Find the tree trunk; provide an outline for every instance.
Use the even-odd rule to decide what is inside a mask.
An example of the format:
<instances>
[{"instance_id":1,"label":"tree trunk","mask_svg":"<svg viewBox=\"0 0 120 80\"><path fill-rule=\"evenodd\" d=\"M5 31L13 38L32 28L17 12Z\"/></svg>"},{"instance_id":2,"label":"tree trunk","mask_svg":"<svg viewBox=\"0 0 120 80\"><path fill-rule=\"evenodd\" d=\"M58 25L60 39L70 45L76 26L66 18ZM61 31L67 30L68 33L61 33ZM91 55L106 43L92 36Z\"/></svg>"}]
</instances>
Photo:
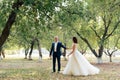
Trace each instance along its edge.
<instances>
[{"instance_id":1,"label":"tree trunk","mask_svg":"<svg viewBox=\"0 0 120 80\"><path fill-rule=\"evenodd\" d=\"M2 60L2 58L5 58L5 54L3 49L1 49L0 52L0 60Z\"/></svg>"},{"instance_id":2,"label":"tree trunk","mask_svg":"<svg viewBox=\"0 0 120 80\"><path fill-rule=\"evenodd\" d=\"M21 1L17 0L17 2L13 4L12 9L13 7L13 10L10 14L5 26L5 28L4 28L0 37L0 48L1 48L7 39L10 33L10 30L12 26L15 21L17 13L16 14L16 10L20 9L18 8L24 3Z\"/></svg>"},{"instance_id":3,"label":"tree trunk","mask_svg":"<svg viewBox=\"0 0 120 80\"><path fill-rule=\"evenodd\" d=\"M93 49L88 40L82 36L81 37L81 33L80 35L74 28L74 30L79 37L86 43L91 51L95 56L96 57L98 57L97 52L96 53L95 49Z\"/></svg>"},{"instance_id":4,"label":"tree trunk","mask_svg":"<svg viewBox=\"0 0 120 80\"><path fill-rule=\"evenodd\" d=\"M98 57L102 57L103 53L103 45L101 45L99 49L99 53Z\"/></svg>"},{"instance_id":5,"label":"tree trunk","mask_svg":"<svg viewBox=\"0 0 120 80\"><path fill-rule=\"evenodd\" d=\"M112 62L112 56L110 54L109 58L110 56L110 62Z\"/></svg>"},{"instance_id":6,"label":"tree trunk","mask_svg":"<svg viewBox=\"0 0 120 80\"><path fill-rule=\"evenodd\" d=\"M42 59L42 56L40 43L38 39L36 39L38 47L39 55L39 61L43 60Z\"/></svg>"},{"instance_id":7,"label":"tree trunk","mask_svg":"<svg viewBox=\"0 0 120 80\"><path fill-rule=\"evenodd\" d=\"M65 62L67 60L66 55L66 49L64 49L64 51L62 55L63 55ZM65 42L65 46L66 48L66 44Z\"/></svg>"},{"instance_id":8,"label":"tree trunk","mask_svg":"<svg viewBox=\"0 0 120 80\"><path fill-rule=\"evenodd\" d=\"M2 51L0 51L0 60L2 60Z\"/></svg>"},{"instance_id":9,"label":"tree trunk","mask_svg":"<svg viewBox=\"0 0 120 80\"><path fill-rule=\"evenodd\" d=\"M25 48L25 58L23 59L27 59L28 51L29 53L29 48Z\"/></svg>"},{"instance_id":10,"label":"tree trunk","mask_svg":"<svg viewBox=\"0 0 120 80\"><path fill-rule=\"evenodd\" d=\"M97 58L98 59L98 63L102 63L103 61L102 60L103 48L104 47L100 47L99 51L98 49L99 53L98 51L99 54Z\"/></svg>"},{"instance_id":11,"label":"tree trunk","mask_svg":"<svg viewBox=\"0 0 120 80\"><path fill-rule=\"evenodd\" d=\"M29 53L29 60L32 60L31 56L32 54L34 44L35 40L33 39L32 43L31 41L31 45L30 49L31 49Z\"/></svg>"},{"instance_id":12,"label":"tree trunk","mask_svg":"<svg viewBox=\"0 0 120 80\"><path fill-rule=\"evenodd\" d=\"M102 58L103 57L97 57L97 61L98 65L99 63L103 63Z\"/></svg>"}]
</instances>

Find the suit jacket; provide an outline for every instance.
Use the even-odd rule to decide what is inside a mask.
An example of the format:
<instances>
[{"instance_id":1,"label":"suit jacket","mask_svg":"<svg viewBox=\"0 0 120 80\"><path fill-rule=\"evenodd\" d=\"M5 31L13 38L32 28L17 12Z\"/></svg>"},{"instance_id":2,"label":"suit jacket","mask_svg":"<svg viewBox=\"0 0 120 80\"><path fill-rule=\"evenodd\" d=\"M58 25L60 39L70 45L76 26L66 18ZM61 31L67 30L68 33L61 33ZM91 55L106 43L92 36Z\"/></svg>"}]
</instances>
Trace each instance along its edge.
<instances>
[{"instance_id":1,"label":"suit jacket","mask_svg":"<svg viewBox=\"0 0 120 80\"><path fill-rule=\"evenodd\" d=\"M51 50L50 51L50 55L55 55L56 54L57 56L61 56L61 47L65 49L67 48L61 44L63 43L59 42L58 41L56 49L56 53L54 51L55 43L52 43Z\"/></svg>"}]
</instances>

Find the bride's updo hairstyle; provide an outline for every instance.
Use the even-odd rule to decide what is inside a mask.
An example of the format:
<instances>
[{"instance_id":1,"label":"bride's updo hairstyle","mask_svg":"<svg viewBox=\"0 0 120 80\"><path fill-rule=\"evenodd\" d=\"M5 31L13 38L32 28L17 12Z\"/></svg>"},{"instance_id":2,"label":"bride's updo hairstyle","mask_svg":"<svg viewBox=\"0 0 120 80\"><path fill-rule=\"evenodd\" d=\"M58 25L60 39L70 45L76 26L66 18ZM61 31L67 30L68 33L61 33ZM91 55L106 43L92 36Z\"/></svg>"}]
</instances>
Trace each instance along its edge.
<instances>
[{"instance_id":1,"label":"bride's updo hairstyle","mask_svg":"<svg viewBox=\"0 0 120 80\"><path fill-rule=\"evenodd\" d=\"M74 43L78 43L77 40L77 38L75 37L73 37L73 41Z\"/></svg>"}]
</instances>

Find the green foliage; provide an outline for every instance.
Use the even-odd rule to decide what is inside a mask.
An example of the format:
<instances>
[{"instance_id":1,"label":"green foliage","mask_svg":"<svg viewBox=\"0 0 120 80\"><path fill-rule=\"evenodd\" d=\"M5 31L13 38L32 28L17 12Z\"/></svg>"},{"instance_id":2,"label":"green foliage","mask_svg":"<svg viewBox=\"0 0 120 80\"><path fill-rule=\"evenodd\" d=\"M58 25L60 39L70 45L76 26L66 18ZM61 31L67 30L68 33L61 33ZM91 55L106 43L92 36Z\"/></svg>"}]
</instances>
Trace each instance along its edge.
<instances>
[{"instance_id":1,"label":"green foliage","mask_svg":"<svg viewBox=\"0 0 120 80\"><path fill-rule=\"evenodd\" d=\"M0 35L4 27L10 12L11 12L12 8L11 9L11 5L13 1L11 0L12 1L7 0L9 1L4 0L0 2Z\"/></svg>"},{"instance_id":2,"label":"green foliage","mask_svg":"<svg viewBox=\"0 0 120 80\"><path fill-rule=\"evenodd\" d=\"M77 36L73 29L74 29L80 33L83 37L87 39L92 46L94 48L98 48L101 43L101 41L96 35L92 29L94 29L100 37L101 39L103 35L105 30L105 23L103 20L104 17L106 21L106 25L108 25L110 19L111 21L109 29L108 27L107 36L113 30L115 25L116 25L116 22L118 22L120 14L119 6L119 0L84 0L63 0L24 0L26 1L22 0L24 1L24 3L17 12L17 17L15 22L11 30L10 36L9 36L7 41L5 45L9 47L13 46L26 47L30 46L31 41L33 37L37 37L40 41L42 45L42 47L47 47L47 49L49 49L53 40L54 36L58 35L60 39L62 42L67 44L67 46L71 46L72 40L71 40L73 36ZM4 27L10 13L12 9L12 4L17 0L2 0L4 1L0 2L0 28L0 33L1 33ZM106 40L104 44L105 45L109 44L108 43L108 41L113 44L110 44L111 48L113 45L115 41L114 40L114 39L119 37L120 27L118 27L112 35L112 37L111 38ZM87 45L79 38L78 38L80 46L82 46L81 49L85 49ZM118 45L116 46L119 46L120 40L118 40Z\"/></svg>"}]
</instances>

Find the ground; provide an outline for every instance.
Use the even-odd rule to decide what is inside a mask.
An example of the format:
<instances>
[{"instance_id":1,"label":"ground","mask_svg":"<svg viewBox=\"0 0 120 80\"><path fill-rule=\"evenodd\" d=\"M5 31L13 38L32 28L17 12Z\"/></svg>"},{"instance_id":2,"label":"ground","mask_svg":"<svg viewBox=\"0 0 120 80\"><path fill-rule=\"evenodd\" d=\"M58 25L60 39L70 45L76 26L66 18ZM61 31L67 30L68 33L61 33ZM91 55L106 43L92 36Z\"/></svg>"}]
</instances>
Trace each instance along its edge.
<instances>
[{"instance_id":1,"label":"ground","mask_svg":"<svg viewBox=\"0 0 120 80\"><path fill-rule=\"evenodd\" d=\"M81 76L77 77L73 76L66 76L60 73L51 73L52 69L52 60L48 59L43 59L42 62L39 62L38 59L34 59L31 61L30 61L26 59L21 58L17 59L4 59L1 61L0 62L0 80L120 80L120 62L112 62L114 63L107 62L100 64L94 63L96 62L92 62L90 63L99 68L100 68L100 73L96 75L86 76L87 77ZM63 70L67 62L68 61L62 60L61 59L62 69Z\"/></svg>"}]
</instances>

